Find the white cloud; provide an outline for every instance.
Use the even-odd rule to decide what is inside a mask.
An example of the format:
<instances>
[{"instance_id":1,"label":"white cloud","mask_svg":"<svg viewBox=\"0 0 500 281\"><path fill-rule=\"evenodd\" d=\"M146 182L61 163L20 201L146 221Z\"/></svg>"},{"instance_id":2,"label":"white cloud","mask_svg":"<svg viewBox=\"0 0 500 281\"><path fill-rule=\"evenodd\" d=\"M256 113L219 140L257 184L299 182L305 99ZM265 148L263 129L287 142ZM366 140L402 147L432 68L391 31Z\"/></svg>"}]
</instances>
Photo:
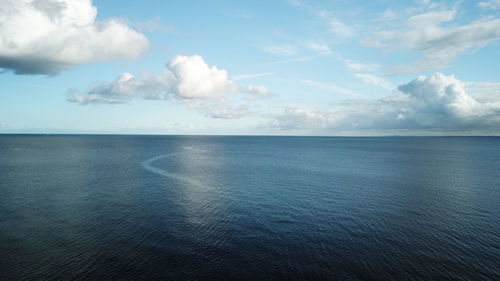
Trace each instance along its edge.
<instances>
[{"instance_id":1,"label":"white cloud","mask_svg":"<svg viewBox=\"0 0 500 281\"><path fill-rule=\"evenodd\" d=\"M416 1L419 5L423 5L426 6L430 4L431 2L431 0L416 0Z\"/></svg>"},{"instance_id":2,"label":"white cloud","mask_svg":"<svg viewBox=\"0 0 500 281\"><path fill-rule=\"evenodd\" d=\"M495 10L500 9L500 0L490 0L486 1L483 1L479 3L478 2L478 6L484 9L490 9Z\"/></svg>"},{"instance_id":3,"label":"white cloud","mask_svg":"<svg viewBox=\"0 0 500 281\"><path fill-rule=\"evenodd\" d=\"M299 108L289 107L285 109L283 115L279 116L274 120L267 126L278 128L282 130L307 130L328 129L340 119L342 118L342 115L338 113L330 112L313 111L305 108Z\"/></svg>"},{"instance_id":4,"label":"white cloud","mask_svg":"<svg viewBox=\"0 0 500 281\"><path fill-rule=\"evenodd\" d=\"M89 90L84 92L73 89L68 90L68 101L80 104L97 104L101 103L114 104L126 103L134 99L145 99L164 100L173 98L182 101L191 108L204 112L213 117L222 118L241 117L251 111L247 108L233 108L228 102L229 97L239 93L244 94L244 100L251 101L272 96L274 95L265 86L241 86L229 79L227 71L216 67L207 65L202 57L197 55L190 56L176 55L167 65L166 69L160 73L144 73L138 76L127 73L122 74L110 83L102 82L94 84Z\"/></svg>"},{"instance_id":5,"label":"white cloud","mask_svg":"<svg viewBox=\"0 0 500 281\"><path fill-rule=\"evenodd\" d=\"M355 32L354 28L345 23L334 15L330 10L322 8L321 5L309 4L303 2L298 0L289 1L290 5L298 8L302 8L313 14L317 17L324 23L325 23L331 33L339 37L345 38L349 38L355 36Z\"/></svg>"},{"instance_id":6,"label":"white cloud","mask_svg":"<svg viewBox=\"0 0 500 281\"><path fill-rule=\"evenodd\" d=\"M162 24L159 16L158 16L149 20L141 22L136 22L132 23L133 26L140 31L157 31L170 32L175 30L172 26L168 25Z\"/></svg>"},{"instance_id":7,"label":"white cloud","mask_svg":"<svg viewBox=\"0 0 500 281\"><path fill-rule=\"evenodd\" d=\"M263 46L263 50L271 54L282 56L292 56L297 54L298 52L297 47L292 45L268 45L264 47Z\"/></svg>"},{"instance_id":8,"label":"white cloud","mask_svg":"<svg viewBox=\"0 0 500 281\"><path fill-rule=\"evenodd\" d=\"M245 106L240 106L236 108L225 106L227 107L216 107L212 108L208 111L208 115L213 118L222 119L235 119L244 117L254 113Z\"/></svg>"},{"instance_id":9,"label":"white cloud","mask_svg":"<svg viewBox=\"0 0 500 281\"><path fill-rule=\"evenodd\" d=\"M364 83L373 85L387 90L391 90L394 88L392 84L390 82L383 78L373 74L363 73L359 73L355 74L355 76L361 79Z\"/></svg>"},{"instance_id":10,"label":"white cloud","mask_svg":"<svg viewBox=\"0 0 500 281\"><path fill-rule=\"evenodd\" d=\"M313 59L312 57L305 56L303 57L298 57L290 59L274 61L267 62L267 64L285 64L289 63L302 62L309 61Z\"/></svg>"},{"instance_id":11,"label":"white cloud","mask_svg":"<svg viewBox=\"0 0 500 281\"><path fill-rule=\"evenodd\" d=\"M324 44L316 43L312 42L308 44L307 43L307 47L312 50L325 55L329 55L333 53L331 49L328 45Z\"/></svg>"},{"instance_id":12,"label":"white cloud","mask_svg":"<svg viewBox=\"0 0 500 281\"><path fill-rule=\"evenodd\" d=\"M134 58L149 48L149 42L143 35L131 29L122 21L115 19L107 19L100 21L96 21L97 9L92 4L92 0L2 0L0 11L0 68L11 70L18 74L53 74L77 65L115 59Z\"/></svg>"},{"instance_id":13,"label":"white cloud","mask_svg":"<svg viewBox=\"0 0 500 281\"><path fill-rule=\"evenodd\" d=\"M375 86L380 87L387 90L393 90L394 86L388 81L382 77L378 76L379 75L373 74L379 69L379 65L371 63L372 64L354 62L348 59L343 58L338 56L337 60L343 62L346 67L354 72L354 76L360 79L363 83Z\"/></svg>"},{"instance_id":14,"label":"white cloud","mask_svg":"<svg viewBox=\"0 0 500 281\"><path fill-rule=\"evenodd\" d=\"M157 74L144 73L140 76L135 76L129 73L124 73L118 76L114 81L109 83L103 82L96 82L88 91L82 92L75 89L68 90L68 101L83 104L95 104L102 103L113 104L128 103L132 98L155 99L168 99L174 92L173 84L175 79L172 73L167 71Z\"/></svg>"},{"instance_id":15,"label":"white cloud","mask_svg":"<svg viewBox=\"0 0 500 281\"><path fill-rule=\"evenodd\" d=\"M343 62L346 67L356 72L373 72L375 71L380 67L376 64L368 64L355 62L348 59L340 58L337 59L342 62Z\"/></svg>"},{"instance_id":16,"label":"white cloud","mask_svg":"<svg viewBox=\"0 0 500 281\"><path fill-rule=\"evenodd\" d=\"M270 126L286 130L302 130L313 131L336 130L431 130L454 131L469 131L489 129L498 129L500 125L500 95L483 98L479 96L467 94L463 83L454 77L437 73L429 77L420 76L409 83L401 86L396 94L376 100L350 100L337 104L335 110L327 111L316 111L303 108L286 108L284 113L271 122Z\"/></svg>"},{"instance_id":17,"label":"white cloud","mask_svg":"<svg viewBox=\"0 0 500 281\"><path fill-rule=\"evenodd\" d=\"M399 86L399 90L410 98L411 103L411 107L415 112L419 112L436 114L455 121L464 121L469 118L474 118L487 113L487 105L482 104L465 92L464 84L452 76L448 76L438 73L429 77L421 76L407 84Z\"/></svg>"},{"instance_id":18,"label":"white cloud","mask_svg":"<svg viewBox=\"0 0 500 281\"><path fill-rule=\"evenodd\" d=\"M392 9L388 8L379 16L378 20L381 21L386 21L391 20L396 18L396 14Z\"/></svg>"},{"instance_id":19,"label":"white cloud","mask_svg":"<svg viewBox=\"0 0 500 281\"><path fill-rule=\"evenodd\" d=\"M171 60L167 67L168 69L173 75L175 82L171 84L174 93L183 98L195 98L208 99L221 98L225 93L238 91L235 83L228 79L228 72L225 70L220 70L214 66L210 67L206 64L201 56L186 56L178 55Z\"/></svg>"},{"instance_id":20,"label":"white cloud","mask_svg":"<svg viewBox=\"0 0 500 281\"><path fill-rule=\"evenodd\" d=\"M405 28L396 30L386 30L377 32L371 37L364 40L365 45L377 48L385 48L395 50L400 49L413 50L423 55L422 59L410 65L394 67L393 72L398 73L414 73L442 68L446 66L455 58L471 48L482 47L493 41L500 39L500 19L492 18L487 18L469 23L464 25L456 25L442 26L443 23L452 22L455 18L456 14L456 10L446 10L442 11L435 11L419 14L407 19Z\"/></svg>"},{"instance_id":21,"label":"white cloud","mask_svg":"<svg viewBox=\"0 0 500 281\"><path fill-rule=\"evenodd\" d=\"M334 16L328 11L324 10L322 10L318 12L318 16L327 24L330 31L338 36L343 37L350 38L348 37L353 37L355 33L354 29L340 20Z\"/></svg>"},{"instance_id":22,"label":"white cloud","mask_svg":"<svg viewBox=\"0 0 500 281\"><path fill-rule=\"evenodd\" d=\"M487 95L493 95L498 96L500 101L500 82L466 82L464 87L468 90L466 91L476 94L481 94L482 96Z\"/></svg>"},{"instance_id":23,"label":"white cloud","mask_svg":"<svg viewBox=\"0 0 500 281\"><path fill-rule=\"evenodd\" d=\"M266 72L264 73L246 74L233 76L233 80L235 81L251 79L263 77L267 76L272 75L275 73L273 72Z\"/></svg>"},{"instance_id":24,"label":"white cloud","mask_svg":"<svg viewBox=\"0 0 500 281\"><path fill-rule=\"evenodd\" d=\"M254 101L259 99L266 98L274 96L276 96L276 94L272 93L267 87L263 86L255 86L251 85L246 87L245 87L241 90L247 94L248 95L244 98L249 101Z\"/></svg>"},{"instance_id":25,"label":"white cloud","mask_svg":"<svg viewBox=\"0 0 500 281\"><path fill-rule=\"evenodd\" d=\"M337 94L352 95L358 95L357 93L353 91L343 87L330 83L321 82L310 80L302 80L300 81L310 86L314 87L318 89Z\"/></svg>"}]
</instances>

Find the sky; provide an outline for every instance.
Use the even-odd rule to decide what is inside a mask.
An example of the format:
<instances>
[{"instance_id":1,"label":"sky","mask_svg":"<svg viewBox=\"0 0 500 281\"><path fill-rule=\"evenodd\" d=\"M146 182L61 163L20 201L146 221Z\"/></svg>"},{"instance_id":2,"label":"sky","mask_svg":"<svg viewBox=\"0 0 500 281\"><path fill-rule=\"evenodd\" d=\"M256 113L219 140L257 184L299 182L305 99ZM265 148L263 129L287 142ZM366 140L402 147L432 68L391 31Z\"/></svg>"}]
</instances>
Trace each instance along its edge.
<instances>
[{"instance_id":1,"label":"sky","mask_svg":"<svg viewBox=\"0 0 500 281\"><path fill-rule=\"evenodd\" d=\"M107 0L0 0L0 133L71 133L150 134L307 135L500 135L500 0L466 1L331 0L327 1L285 0L253 1Z\"/></svg>"}]
</instances>

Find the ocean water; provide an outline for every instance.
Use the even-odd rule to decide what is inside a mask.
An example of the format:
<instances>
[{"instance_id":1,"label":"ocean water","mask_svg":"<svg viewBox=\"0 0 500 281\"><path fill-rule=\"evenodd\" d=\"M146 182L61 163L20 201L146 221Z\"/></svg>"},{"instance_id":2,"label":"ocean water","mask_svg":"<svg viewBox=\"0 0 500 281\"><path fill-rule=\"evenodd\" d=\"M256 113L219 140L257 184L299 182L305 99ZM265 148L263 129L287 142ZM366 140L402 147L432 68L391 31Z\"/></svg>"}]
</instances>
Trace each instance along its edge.
<instances>
[{"instance_id":1,"label":"ocean water","mask_svg":"<svg viewBox=\"0 0 500 281\"><path fill-rule=\"evenodd\" d=\"M392 137L370 138L324 137L137 136L32 136L0 135L0 280L500 280L500 137Z\"/></svg>"}]
</instances>

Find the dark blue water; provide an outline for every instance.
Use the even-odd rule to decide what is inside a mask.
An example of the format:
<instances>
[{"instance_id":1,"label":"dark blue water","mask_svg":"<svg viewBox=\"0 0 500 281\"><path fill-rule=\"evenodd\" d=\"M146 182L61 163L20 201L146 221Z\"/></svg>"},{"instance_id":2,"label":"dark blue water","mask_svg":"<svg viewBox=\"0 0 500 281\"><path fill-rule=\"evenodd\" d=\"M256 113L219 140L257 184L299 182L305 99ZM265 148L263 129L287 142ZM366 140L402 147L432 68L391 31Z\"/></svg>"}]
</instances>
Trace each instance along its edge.
<instances>
[{"instance_id":1,"label":"dark blue water","mask_svg":"<svg viewBox=\"0 0 500 281\"><path fill-rule=\"evenodd\" d=\"M487 137L417 138L249 137L141 136L24 136L2 135L0 139L0 280L500 280L500 138Z\"/></svg>"}]
</instances>

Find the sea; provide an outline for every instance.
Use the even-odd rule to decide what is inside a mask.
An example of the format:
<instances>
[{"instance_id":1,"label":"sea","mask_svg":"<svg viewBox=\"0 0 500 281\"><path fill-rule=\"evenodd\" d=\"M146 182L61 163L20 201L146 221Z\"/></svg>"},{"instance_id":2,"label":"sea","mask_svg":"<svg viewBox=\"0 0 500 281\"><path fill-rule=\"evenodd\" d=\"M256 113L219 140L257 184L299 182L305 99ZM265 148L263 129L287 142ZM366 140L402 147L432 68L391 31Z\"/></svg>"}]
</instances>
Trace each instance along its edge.
<instances>
[{"instance_id":1,"label":"sea","mask_svg":"<svg viewBox=\"0 0 500 281\"><path fill-rule=\"evenodd\" d=\"M300 137L278 136L158 136L136 135L0 135L0 280L341 280L500 280L500 137Z\"/></svg>"}]
</instances>

